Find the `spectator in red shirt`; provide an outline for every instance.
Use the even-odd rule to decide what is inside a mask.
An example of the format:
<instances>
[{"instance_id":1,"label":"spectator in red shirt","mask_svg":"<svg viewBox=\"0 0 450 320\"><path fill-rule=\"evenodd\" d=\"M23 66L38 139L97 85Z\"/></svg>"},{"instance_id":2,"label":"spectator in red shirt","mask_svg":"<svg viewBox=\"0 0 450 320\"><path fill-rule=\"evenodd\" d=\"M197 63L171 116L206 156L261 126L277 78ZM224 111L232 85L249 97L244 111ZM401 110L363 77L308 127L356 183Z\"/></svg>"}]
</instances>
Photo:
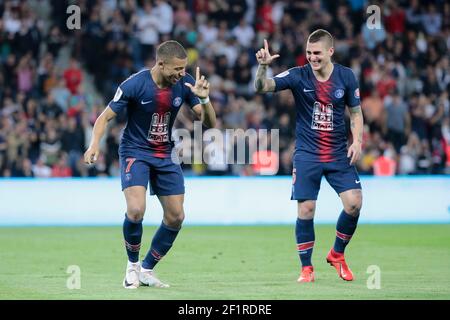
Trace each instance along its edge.
<instances>
[{"instance_id":1,"label":"spectator in red shirt","mask_svg":"<svg viewBox=\"0 0 450 320\"><path fill-rule=\"evenodd\" d=\"M70 167L68 166L67 155L66 153L61 153L61 154L57 162L53 165L51 175L53 177L72 177L72 171Z\"/></svg>"},{"instance_id":2,"label":"spectator in red shirt","mask_svg":"<svg viewBox=\"0 0 450 320\"><path fill-rule=\"evenodd\" d=\"M270 1L269 0L265 0L263 4L258 8L257 13L257 22L256 27L257 31L264 32L271 34L274 32L274 23L272 19L272 5Z\"/></svg>"},{"instance_id":3,"label":"spectator in red shirt","mask_svg":"<svg viewBox=\"0 0 450 320\"><path fill-rule=\"evenodd\" d=\"M374 175L377 176L391 176L395 175L396 171L397 165L396 161L394 160L395 154L391 148L384 151L382 155L378 158L375 161L373 165L374 169Z\"/></svg>"},{"instance_id":4,"label":"spectator in red shirt","mask_svg":"<svg viewBox=\"0 0 450 320\"><path fill-rule=\"evenodd\" d=\"M381 78L376 85L377 90L379 94L379 95L382 99L393 90L396 88L396 82L395 80L389 73L386 69L383 69L381 74Z\"/></svg>"},{"instance_id":5,"label":"spectator in red shirt","mask_svg":"<svg viewBox=\"0 0 450 320\"><path fill-rule=\"evenodd\" d=\"M399 7L397 3L393 2L392 2L389 9L390 9L388 14L386 16L385 20L385 24L386 28L389 33L397 34L401 34L405 32L405 17L406 19L405 11L401 8Z\"/></svg>"},{"instance_id":6,"label":"spectator in red shirt","mask_svg":"<svg viewBox=\"0 0 450 320\"><path fill-rule=\"evenodd\" d=\"M82 81L82 74L81 70L78 65L78 62L73 58L71 58L69 68L64 71L64 76L63 74L66 84L66 86L73 95L77 94L78 92L78 88Z\"/></svg>"}]
</instances>

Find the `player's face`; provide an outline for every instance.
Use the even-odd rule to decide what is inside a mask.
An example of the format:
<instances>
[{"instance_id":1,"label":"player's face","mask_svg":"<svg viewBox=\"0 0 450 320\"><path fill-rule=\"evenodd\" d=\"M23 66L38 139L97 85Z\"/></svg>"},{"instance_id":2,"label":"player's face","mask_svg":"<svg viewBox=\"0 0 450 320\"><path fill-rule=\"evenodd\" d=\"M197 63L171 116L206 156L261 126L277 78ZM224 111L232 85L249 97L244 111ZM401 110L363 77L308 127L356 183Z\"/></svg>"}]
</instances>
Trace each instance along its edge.
<instances>
[{"instance_id":1,"label":"player's face","mask_svg":"<svg viewBox=\"0 0 450 320\"><path fill-rule=\"evenodd\" d=\"M330 63L332 55L334 51L333 47L328 47L326 41L320 41L313 43L307 42L306 52L307 60L308 60L313 70L319 71Z\"/></svg>"},{"instance_id":2,"label":"player's face","mask_svg":"<svg viewBox=\"0 0 450 320\"><path fill-rule=\"evenodd\" d=\"M174 84L178 81L186 74L187 58L183 59L176 58L172 58L172 59L161 62L161 72L166 82L173 85Z\"/></svg>"}]
</instances>

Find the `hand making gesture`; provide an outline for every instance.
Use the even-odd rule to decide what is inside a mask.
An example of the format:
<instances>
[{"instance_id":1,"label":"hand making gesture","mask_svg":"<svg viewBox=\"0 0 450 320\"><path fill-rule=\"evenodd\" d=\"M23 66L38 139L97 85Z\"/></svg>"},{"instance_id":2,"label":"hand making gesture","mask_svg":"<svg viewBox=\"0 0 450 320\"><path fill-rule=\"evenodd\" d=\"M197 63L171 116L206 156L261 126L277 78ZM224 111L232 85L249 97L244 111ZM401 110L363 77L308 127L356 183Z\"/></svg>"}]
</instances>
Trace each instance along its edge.
<instances>
[{"instance_id":1,"label":"hand making gesture","mask_svg":"<svg viewBox=\"0 0 450 320\"><path fill-rule=\"evenodd\" d=\"M272 61L280 56L279 54L271 55L269 51L268 43L266 39L264 39L264 48L262 48L256 53L256 57L259 64L262 65L267 65L271 63Z\"/></svg>"},{"instance_id":2,"label":"hand making gesture","mask_svg":"<svg viewBox=\"0 0 450 320\"><path fill-rule=\"evenodd\" d=\"M196 80L194 86L191 84L186 82L185 85L190 88L193 93L198 97L202 99L208 98L209 94L209 87L210 85L208 81L206 80L204 75L200 75L200 70L198 66L196 69Z\"/></svg>"}]
</instances>

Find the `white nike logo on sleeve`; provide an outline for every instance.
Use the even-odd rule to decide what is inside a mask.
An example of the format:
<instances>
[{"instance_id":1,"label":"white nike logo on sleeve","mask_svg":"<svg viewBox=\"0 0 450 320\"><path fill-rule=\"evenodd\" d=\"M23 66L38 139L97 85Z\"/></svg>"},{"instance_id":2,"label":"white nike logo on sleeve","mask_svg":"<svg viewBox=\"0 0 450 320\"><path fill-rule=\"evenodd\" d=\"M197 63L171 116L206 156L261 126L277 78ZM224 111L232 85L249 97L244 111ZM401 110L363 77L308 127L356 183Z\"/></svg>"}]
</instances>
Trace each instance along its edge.
<instances>
[{"instance_id":1,"label":"white nike logo on sleeve","mask_svg":"<svg viewBox=\"0 0 450 320\"><path fill-rule=\"evenodd\" d=\"M312 89L308 89L304 88L303 91L303 92L307 93L305 92L312 92L316 90Z\"/></svg>"},{"instance_id":2,"label":"white nike logo on sleeve","mask_svg":"<svg viewBox=\"0 0 450 320\"><path fill-rule=\"evenodd\" d=\"M141 104L147 104L153 101L151 100L147 101L141 100Z\"/></svg>"}]
</instances>

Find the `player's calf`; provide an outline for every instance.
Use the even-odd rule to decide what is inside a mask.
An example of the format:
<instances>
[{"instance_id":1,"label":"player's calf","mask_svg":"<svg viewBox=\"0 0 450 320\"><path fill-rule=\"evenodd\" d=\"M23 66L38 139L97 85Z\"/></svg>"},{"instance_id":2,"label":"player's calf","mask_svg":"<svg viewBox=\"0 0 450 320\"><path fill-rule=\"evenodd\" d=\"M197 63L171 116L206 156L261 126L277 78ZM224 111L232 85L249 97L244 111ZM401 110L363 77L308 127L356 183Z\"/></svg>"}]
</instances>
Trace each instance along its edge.
<instances>
[{"instance_id":1,"label":"player's calf","mask_svg":"<svg viewBox=\"0 0 450 320\"><path fill-rule=\"evenodd\" d=\"M334 246L333 248L335 252L344 253L346 246L347 246L356 230L359 217L359 215L355 216L349 214L343 210L340 215L337 222L336 229L336 236Z\"/></svg>"},{"instance_id":2,"label":"player's calf","mask_svg":"<svg viewBox=\"0 0 450 320\"><path fill-rule=\"evenodd\" d=\"M300 282L314 282L314 274L311 259L315 241L314 224L313 219L304 220L304 219L297 218L295 231L296 235L297 245L297 249L302 266L302 271L300 276L297 281Z\"/></svg>"},{"instance_id":3,"label":"player's calf","mask_svg":"<svg viewBox=\"0 0 450 320\"><path fill-rule=\"evenodd\" d=\"M143 235L142 219L137 221L132 221L126 213L123 225L123 233L125 246L129 262L134 263L138 262L139 258L139 253L141 245L142 233Z\"/></svg>"},{"instance_id":4,"label":"player's calf","mask_svg":"<svg viewBox=\"0 0 450 320\"><path fill-rule=\"evenodd\" d=\"M145 269L152 270L156 265L168 252L172 246L178 234L180 229L170 227L166 225L163 221L160 226L156 232L152 240L151 246L149 250L142 263L142 267Z\"/></svg>"}]
</instances>

